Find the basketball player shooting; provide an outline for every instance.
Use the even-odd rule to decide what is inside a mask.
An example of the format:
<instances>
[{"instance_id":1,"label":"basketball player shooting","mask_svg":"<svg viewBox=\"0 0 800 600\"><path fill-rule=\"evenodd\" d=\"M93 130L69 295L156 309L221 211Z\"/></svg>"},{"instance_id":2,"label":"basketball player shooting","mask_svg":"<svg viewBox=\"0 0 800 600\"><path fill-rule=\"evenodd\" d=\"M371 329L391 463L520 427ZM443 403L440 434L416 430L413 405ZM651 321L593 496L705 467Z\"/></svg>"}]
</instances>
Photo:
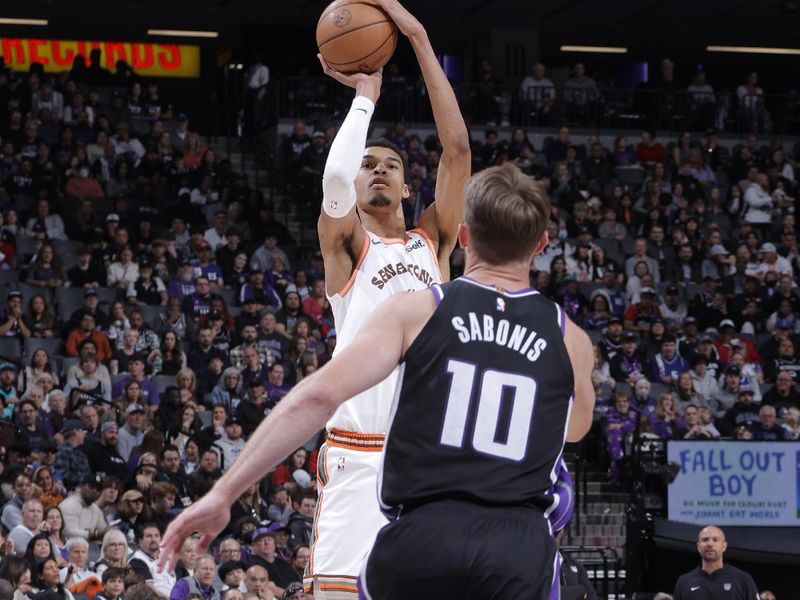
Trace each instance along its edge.
<instances>
[{"instance_id":1,"label":"basketball player shooting","mask_svg":"<svg viewBox=\"0 0 800 600\"><path fill-rule=\"evenodd\" d=\"M383 301L396 293L424 289L449 278L449 257L455 245L458 226L463 216L463 189L472 169L468 133L452 88L438 62L423 25L396 0L378 0L379 4L411 43L419 63L431 101L433 114L443 150L438 169L434 203L422 214L414 230L406 231L401 202L410 195L406 180L406 165L400 150L384 139L366 140L370 121L380 94L382 73L345 75L334 70L319 56L325 73L341 83L355 89L356 96L329 153L323 179L324 198L318 229L321 249L325 263L326 286L338 336L336 353L348 347L371 313ZM327 423L328 438L319 455L317 512L315 516L311 554L304 584L319 598L352 598L357 594L356 581L363 559L386 520L379 510L376 494L379 461L397 380L395 372L370 389L351 398Z\"/></svg>"},{"instance_id":2,"label":"basketball player shooting","mask_svg":"<svg viewBox=\"0 0 800 600\"><path fill-rule=\"evenodd\" d=\"M591 378L593 351L587 335L567 318L563 309L528 286L530 260L549 242L546 230L550 209L547 191L511 164L485 170L472 177L466 188L464 221L458 229L458 240L465 249L465 277L415 293L394 295L376 308L349 345L326 366L296 386L259 427L238 459L208 494L174 520L164 538L159 564L176 565L183 539L194 531L201 533L198 552L203 552L228 521L229 507L243 491L318 430L348 400L384 380L399 367L399 385L390 420L378 483L381 509L392 519L379 533L358 580L362 599L405 600L411 598L518 599L547 600L558 597L557 547L548 517L556 507L551 488L557 481L565 441L578 442L591 427L594 393Z\"/></svg>"}]
</instances>

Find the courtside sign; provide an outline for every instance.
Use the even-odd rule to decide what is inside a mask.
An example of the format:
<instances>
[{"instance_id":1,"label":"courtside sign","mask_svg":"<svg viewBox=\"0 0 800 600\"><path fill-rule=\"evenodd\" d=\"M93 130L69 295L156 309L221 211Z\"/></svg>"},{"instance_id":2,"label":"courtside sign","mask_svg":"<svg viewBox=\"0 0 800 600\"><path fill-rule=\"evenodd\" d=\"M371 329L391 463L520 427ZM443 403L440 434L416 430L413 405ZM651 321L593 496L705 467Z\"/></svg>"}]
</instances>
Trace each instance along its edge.
<instances>
[{"instance_id":1,"label":"courtside sign","mask_svg":"<svg viewBox=\"0 0 800 600\"><path fill-rule=\"evenodd\" d=\"M669 441L668 446L668 460L680 466L677 477L669 486L668 499L668 512L670 520L701 525L712 523L716 525L769 526L800 526L800 449L797 442L711 441Z\"/></svg>"},{"instance_id":2,"label":"courtside sign","mask_svg":"<svg viewBox=\"0 0 800 600\"><path fill-rule=\"evenodd\" d=\"M102 54L103 67L113 72L117 61L124 60L138 75L150 77L163 77L196 78L200 76L200 46L152 43L97 41L53 40L30 38L0 38L0 51L7 67L13 70L26 72L32 63L40 63L46 72L60 72L71 69L74 60L77 55L83 55L89 65L89 55L93 49L99 49Z\"/></svg>"}]
</instances>

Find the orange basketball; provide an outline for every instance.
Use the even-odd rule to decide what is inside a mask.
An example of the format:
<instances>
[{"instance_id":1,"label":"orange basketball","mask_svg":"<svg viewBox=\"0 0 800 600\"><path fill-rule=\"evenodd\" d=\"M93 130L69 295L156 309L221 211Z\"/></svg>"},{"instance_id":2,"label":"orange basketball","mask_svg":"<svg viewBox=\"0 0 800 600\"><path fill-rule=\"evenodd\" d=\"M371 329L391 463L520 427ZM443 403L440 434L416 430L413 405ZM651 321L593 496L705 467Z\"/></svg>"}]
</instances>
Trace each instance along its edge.
<instances>
[{"instance_id":1,"label":"orange basketball","mask_svg":"<svg viewBox=\"0 0 800 600\"><path fill-rule=\"evenodd\" d=\"M317 25L316 40L320 53L330 66L342 73L373 73L385 65L393 55L397 41L397 27L388 15L379 7L366 0L336 0L324 10Z\"/></svg>"}]
</instances>

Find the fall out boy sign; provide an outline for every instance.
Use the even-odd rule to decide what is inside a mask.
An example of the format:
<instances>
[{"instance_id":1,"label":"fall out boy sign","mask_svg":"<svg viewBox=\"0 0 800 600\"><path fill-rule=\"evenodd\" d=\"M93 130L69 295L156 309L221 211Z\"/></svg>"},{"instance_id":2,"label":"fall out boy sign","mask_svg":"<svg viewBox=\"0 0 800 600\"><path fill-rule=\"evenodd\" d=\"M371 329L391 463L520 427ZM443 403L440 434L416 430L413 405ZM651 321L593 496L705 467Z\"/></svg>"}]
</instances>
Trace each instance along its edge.
<instances>
[{"instance_id":1,"label":"fall out boy sign","mask_svg":"<svg viewBox=\"0 0 800 600\"><path fill-rule=\"evenodd\" d=\"M669 487L669 520L698 524L770 526L800 526L800 446L795 442L737 442L670 441L668 445L668 459L680 467L677 477Z\"/></svg>"}]
</instances>

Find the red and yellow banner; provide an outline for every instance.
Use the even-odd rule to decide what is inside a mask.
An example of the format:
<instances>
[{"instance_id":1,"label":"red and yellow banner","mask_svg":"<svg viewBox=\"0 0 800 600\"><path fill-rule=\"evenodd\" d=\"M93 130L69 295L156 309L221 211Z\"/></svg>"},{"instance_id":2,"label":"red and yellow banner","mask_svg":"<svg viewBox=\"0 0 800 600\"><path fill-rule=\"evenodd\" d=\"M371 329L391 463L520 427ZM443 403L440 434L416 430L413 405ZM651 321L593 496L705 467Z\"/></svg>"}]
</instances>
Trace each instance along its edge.
<instances>
[{"instance_id":1,"label":"red and yellow banner","mask_svg":"<svg viewBox=\"0 0 800 600\"><path fill-rule=\"evenodd\" d=\"M113 71L118 60L123 60L130 65L138 75L152 77L167 77L196 78L200 76L200 46L151 43L97 41L86 41L9 38L0 38L0 51L7 67L17 71L27 71L32 63L41 63L46 72L59 72L70 69L76 55L84 55L88 66L90 52L94 49L99 49L102 54L103 67Z\"/></svg>"}]
</instances>

